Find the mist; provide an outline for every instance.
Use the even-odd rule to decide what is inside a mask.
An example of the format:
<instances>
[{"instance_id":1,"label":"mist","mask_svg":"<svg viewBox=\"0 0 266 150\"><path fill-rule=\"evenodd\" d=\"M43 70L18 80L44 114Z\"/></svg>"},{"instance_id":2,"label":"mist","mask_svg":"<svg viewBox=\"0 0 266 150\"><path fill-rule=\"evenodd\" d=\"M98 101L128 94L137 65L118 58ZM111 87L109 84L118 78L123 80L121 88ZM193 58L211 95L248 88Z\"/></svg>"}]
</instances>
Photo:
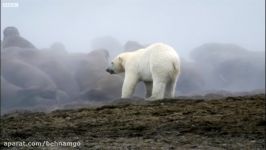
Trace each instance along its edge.
<instances>
[{"instance_id":1,"label":"mist","mask_svg":"<svg viewBox=\"0 0 266 150\"><path fill-rule=\"evenodd\" d=\"M1 7L1 94L2 112L19 109L54 110L62 107L88 104L90 105L105 104L113 100L120 98L123 81L123 75L110 75L105 70L111 60L118 54L125 51L132 51L145 47L154 42L161 42L171 45L181 57L181 74L177 83L176 96L191 95L203 95L209 93L225 93L258 92L265 91L265 1L239 0L232 1L224 0L214 2L210 0L199 1L195 0L183 1L168 0L164 1L145 1L135 0L124 1L120 0L110 1L103 0L95 1L75 0L63 1L17 0L19 7L15 8ZM135 97L144 97L144 84L139 84L135 92ZM11 2L8 0L3 0L2 2Z\"/></svg>"},{"instance_id":2,"label":"mist","mask_svg":"<svg viewBox=\"0 0 266 150\"><path fill-rule=\"evenodd\" d=\"M164 42L176 48L181 55L188 55L191 50L202 44L211 42L228 43L233 43L254 51L260 50L265 51L265 12L265 0L236 0L232 1L228 0L221 0L217 1L207 0L168 0L164 1L156 0L131 0L127 1L119 0L110 1L106 0L89 0L91 1L81 0L77 1L73 0L63 1L65 0L48 0L44 1L40 0L12 0L19 3L19 7L15 8L2 7L1 14L1 30L8 26L14 26L18 28L23 36L30 40L39 48L44 48L55 42L62 42L70 52L87 52L93 49L93 41L100 38L111 37L116 40L118 45L122 45L129 40L138 41L145 43ZM2 3L12 1L10 0L3 0Z\"/></svg>"}]
</instances>

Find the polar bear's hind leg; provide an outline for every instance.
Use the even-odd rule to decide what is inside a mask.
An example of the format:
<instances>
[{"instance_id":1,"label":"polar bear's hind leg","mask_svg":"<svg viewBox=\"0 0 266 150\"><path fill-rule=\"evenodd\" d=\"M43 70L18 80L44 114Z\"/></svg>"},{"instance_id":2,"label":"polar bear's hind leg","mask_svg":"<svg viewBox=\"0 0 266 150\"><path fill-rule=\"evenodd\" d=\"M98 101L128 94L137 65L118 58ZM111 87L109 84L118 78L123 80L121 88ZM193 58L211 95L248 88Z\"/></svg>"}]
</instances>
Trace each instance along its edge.
<instances>
[{"instance_id":1,"label":"polar bear's hind leg","mask_svg":"<svg viewBox=\"0 0 266 150\"><path fill-rule=\"evenodd\" d=\"M146 89L146 96L145 97L147 98L151 96L152 92L153 83L151 82L144 82Z\"/></svg>"},{"instance_id":2,"label":"polar bear's hind leg","mask_svg":"<svg viewBox=\"0 0 266 150\"><path fill-rule=\"evenodd\" d=\"M155 79L153 82L152 95L152 96L147 99L150 100L154 100L163 99L164 97L165 90L166 86L166 82L163 81L159 79Z\"/></svg>"},{"instance_id":3,"label":"polar bear's hind leg","mask_svg":"<svg viewBox=\"0 0 266 150\"><path fill-rule=\"evenodd\" d=\"M164 97L167 98L174 98L175 96L175 91L176 83L177 79L173 79L169 81L166 86L166 89Z\"/></svg>"}]
</instances>

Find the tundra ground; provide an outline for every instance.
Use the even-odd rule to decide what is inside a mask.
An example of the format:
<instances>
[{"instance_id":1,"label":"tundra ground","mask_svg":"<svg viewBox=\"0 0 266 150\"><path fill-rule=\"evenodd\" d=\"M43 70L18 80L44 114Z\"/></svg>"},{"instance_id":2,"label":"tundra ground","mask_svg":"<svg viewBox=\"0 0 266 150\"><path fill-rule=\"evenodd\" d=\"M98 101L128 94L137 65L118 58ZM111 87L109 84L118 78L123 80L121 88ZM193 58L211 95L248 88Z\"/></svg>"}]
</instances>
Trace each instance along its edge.
<instances>
[{"instance_id":1,"label":"tundra ground","mask_svg":"<svg viewBox=\"0 0 266 150\"><path fill-rule=\"evenodd\" d=\"M232 97L194 98L190 97L173 99L167 99L150 102L138 100L118 100L108 105L94 108L84 106L84 108L63 110L57 110L49 113L35 112L28 112L14 113L5 115L1 117L2 135L1 149L7 149L3 143L10 141L23 141L27 142L38 141L63 141L67 142L72 141L80 142L81 145L75 149L144 149L202 149L206 150L235 149L265 149L265 94L259 94L257 95ZM16 149L74 149L73 147L12 147Z\"/></svg>"}]
</instances>

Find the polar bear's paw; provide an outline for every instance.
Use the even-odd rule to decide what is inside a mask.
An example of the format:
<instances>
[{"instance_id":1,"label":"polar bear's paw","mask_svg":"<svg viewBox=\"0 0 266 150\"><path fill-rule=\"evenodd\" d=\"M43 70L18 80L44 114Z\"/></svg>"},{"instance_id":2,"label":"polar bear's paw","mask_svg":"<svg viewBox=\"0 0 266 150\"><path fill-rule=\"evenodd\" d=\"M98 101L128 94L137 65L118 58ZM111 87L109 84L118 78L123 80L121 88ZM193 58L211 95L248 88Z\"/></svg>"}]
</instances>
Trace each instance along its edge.
<instances>
[{"instance_id":1,"label":"polar bear's paw","mask_svg":"<svg viewBox=\"0 0 266 150\"><path fill-rule=\"evenodd\" d=\"M152 97L145 98L145 100L149 101L153 101L160 100L158 98L151 96Z\"/></svg>"}]
</instances>

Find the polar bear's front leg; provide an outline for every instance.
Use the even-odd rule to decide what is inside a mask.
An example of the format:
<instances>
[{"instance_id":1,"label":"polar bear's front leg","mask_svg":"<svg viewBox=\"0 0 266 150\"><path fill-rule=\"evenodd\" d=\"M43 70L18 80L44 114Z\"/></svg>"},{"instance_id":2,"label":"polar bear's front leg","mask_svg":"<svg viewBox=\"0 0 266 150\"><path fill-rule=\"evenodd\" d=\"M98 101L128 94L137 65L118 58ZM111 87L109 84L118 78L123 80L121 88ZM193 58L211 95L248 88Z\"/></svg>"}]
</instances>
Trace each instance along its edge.
<instances>
[{"instance_id":1,"label":"polar bear's front leg","mask_svg":"<svg viewBox=\"0 0 266 150\"><path fill-rule=\"evenodd\" d=\"M121 98L128 98L132 96L135 89L136 85L138 81L138 78L137 80L136 76L126 74L125 77L124 82L122 88L122 94Z\"/></svg>"}]
</instances>

